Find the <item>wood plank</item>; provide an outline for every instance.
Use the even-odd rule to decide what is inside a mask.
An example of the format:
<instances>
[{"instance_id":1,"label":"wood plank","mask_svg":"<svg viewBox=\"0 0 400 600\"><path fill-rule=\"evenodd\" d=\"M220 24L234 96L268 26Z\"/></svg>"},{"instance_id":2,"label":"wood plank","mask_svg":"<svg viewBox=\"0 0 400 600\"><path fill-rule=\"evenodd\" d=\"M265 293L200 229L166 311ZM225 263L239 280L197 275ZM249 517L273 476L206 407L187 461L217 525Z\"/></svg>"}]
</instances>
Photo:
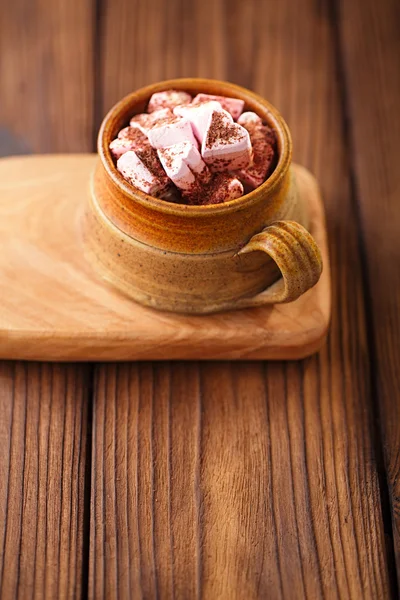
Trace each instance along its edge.
<instances>
[{"instance_id":1,"label":"wood plank","mask_svg":"<svg viewBox=\"0 0 400 600\"><path fill-rule=\"evenodd\" d=\"M94 598L139 597L271 598L386 598L390 595L385 551L379 489L371 432L369 367L357 224L342 126L343 117L337 80L332 17L328 2L276 0L264 5L256 1L230 3L226 19L220 3L191 2L192 14L179 3L147 2L145 17L137 12L137 2L105 2L103 87L104 109L131 88L168 76L208 74L253 87L279 107L292 128L296 159L312 169L320 180L327 206L333 276L333 317L329 342L319 355L300 363L277 364L249 363L130 365L98 367L94 409L90 597ZM147 24L156 29L163 23L164 44L145 33ZM201 13L202 30L194 18Z\"/></svg>"},{"instance_id":2,"label":"wood plank","mask_svg":"<svg viewBox=\"0 0 400 600\"><path fill-rule=\"evenodd\" d=\"M75 0L66 2L62 0L31 2L16 0L7 4L2 11L0 25L0 80L1 84L0 125L8 136L16 140L17 151L46 152L80 152L93 150L93 105L94 83L93 56L94 0Z\"/></svg>"},{"instance_id":3,"label":"wood plank","mask_svg":"<svg viewBox=\"0 0 400 600\"><path fill-rule=\"evenodd\" d=\"M0 425L2 448L0 460L0 538L1 598L79 598L86 589L87 567L85 560L85 482L89 372L86 366L46 365L2 362L0 366ZM17 153L93 150L93 29L94 1L88 0L26 2L22 0L2 3L0 26L0 154L4 156ZM29 303L27 299L23 312L28 310Z\"/></svg>"},{"instance_id":4,"label":"wood plank","mask_svg":"<svg viewBox=\"0 0 400 600\"><path fill-rule=\"evenodd\" d=\"M201 359L302 358L318 350L325 340L330 316L330 277L322 201L314 179L304 168L293 165L300 193L308 200L311 232L322 251L324 270L319 283L296 301L288 304L260 306L244 312L238 310L210 315L206 317L158 312L133 302L102 280L91 264L81 258L84 252L82 240L82 216L88 181L98 158L93 154L13 158L0 161L0 237L3 243L0 258L0 357L36 360L133 360L174 358ZM26 196L27 182L35 196ZM128 246L130 241L126 235L124 246ZM124 235L118 230L118 240Z\"/></svg>"},{"instance_id":5,"label":"wood plank","mask_svg":"<svg viewBox=\"0 0 400 600\"><path fill-rule=\"evenodd\" d=\"M336 389L335 374L312 358L304 363L274 364L163 364L109 365L98 368L94 425L92 533L90 597L185 597L257 598L262 597L352 597L385 598L388 594L379 518L379 501L370 448L363 448L358 439L366 431L366 414L353 404L351 390L345 395ZM325 390L320 381L326 379Z\"/></svg>"},{"instance_id":6,"label":"wood plank","mask_svg":"<svg viewBox=\"0 0 400 600\"><path fill-rule=\"evenodd\" d=\"M75 367L27 363L0 363L0 438L2 450L0 457L0 598L77 598L82 594L84 531L84 503L87 430L87 381L83 370Z\"/></svg>"},{"instance_id":7,"label":"wood plank","mask_svg":"<svg viewBox=\"0 0 400 600\"><path fill-rule=\"evenodd\" d=\"M397 575L400 582L400 398L399 393L400 331L399 310L400 288L400 245L399 241L400 221L399 202L400 182L399 161L400 117L399 113L400 97L400 46L399 39L400 17L399 3L392 0L377 4L369 0L340 1L340 23L344 69L348 90L348 98L350 150L355 172L355 179L363 239L365 244L369 299L375 351L373 355L376 390L376 408L380 417L382 441L391 506Z\"/></svg>"},{"instance_id":8,"label":"wood plank","mask_svg":"<svg viewBox=\"0 0 400 600\"><path fill-rule=\"evenodd\" d=\"M133 90L156 81L178 77L193 76L223 79L226 73L227 48L224 42L226 33L221 29L224 19L224 0L216 0L209 2L185 2L181 0L170 0L167 7L159 0L151 0L145 3L138 0L129 2L125 0L103 0L101 27L102 41L100 50L101 72L100 76L102 97L100 117L102 118L114 103Z\"/></svg>"}]
</instances>

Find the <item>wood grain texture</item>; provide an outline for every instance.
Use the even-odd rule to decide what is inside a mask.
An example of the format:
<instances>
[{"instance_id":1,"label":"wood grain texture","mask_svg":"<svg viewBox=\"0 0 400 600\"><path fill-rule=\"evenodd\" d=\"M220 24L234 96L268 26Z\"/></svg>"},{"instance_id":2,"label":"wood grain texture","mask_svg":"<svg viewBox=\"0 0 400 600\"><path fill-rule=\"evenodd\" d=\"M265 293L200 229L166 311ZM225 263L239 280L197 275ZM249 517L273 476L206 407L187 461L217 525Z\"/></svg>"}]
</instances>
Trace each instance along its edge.
<instances>
[{"instance_id":1,"label":"wood grain texture","mask_svg":"<svg viewBox=\"0 0 400 600\"><path fill-rule=\"evenodd\" d=\"M400 250L399 239L400 223L399 200L400 187L399 156L400 122L400 75L399 42L400 12L398 2L388 0L379 5L371 1L340 2L340 25L344 72L347 85L348 123L363 239L365 246L373 346L374 374L376 385L376 409L380 416L382 440L391 505L397 572L400 581L400 398L399 394L400 328L399 312L400 290Z\"/></svg>"},{"instance_id":2,"label":"wood grain texture","mask_svg":"<svg viewBox=\"0 0 400 600\"><path fill-rule=\"evenodd\" d=\"M134 597L271 598L385 598L390 597L376 463L371 435L369 365L356 208L350 185L350 169L344 135L334 29L330 3L310 1L230 2L224 13L221 3L192 3L192 15L178 3L169 3L172 13L183 17L174 20L158 1L146 3L148 14L165 14L163 34L170 42L162 56L150 37L135 37L130 26L135 16L136 5L119 0L118 5L126 18L119 21L111 13L112 2L105 2L103 85L104 109L121 94L156 79L187 75L215 76L245 85L264 95L283 112L293 134L296 159L312 169L321 183L327 207L333 277L333 318L328 344L319 355L300 363L279 364L241 363L103 366L97 369L94 411L90 593L92 598ZM199 36L195 16L206 10L207 32ZM128 70L128 56L145 57Z\"/></svg>"},{"instance_id":3,"label":"wood grain texture","mask_svg":"<svg viewBox=\"0 0 400 600\"><path fill-rule=\"evenodd\" d=\"M243 311L233 311L204 316L182 315L155 311L137 304L101 280L90 264L85 260L82 239L82 219L90 177L96 158L93 154L14 158L0 162L0 232L3 248L0 258L0 357L46 360L124 360L202 358L211 359L236 358L293 358L304 357L319 349L325 338L330 316L330 281L323 208L315 181L307 171L294 165L300 193L307 198L310 210L311 231L323 253L324 271L320 282L295 302L285 305L265 306ZM27 185L33 194L26 196Z\"/></svg>"},{"instance_id":4,"label":"wood grain texture","mask_svg":"<svg viewBox=\"0 0 400 600\"><path fill-rule=\"evenodd\" d=\"M100 367L95 380L93 484L89 597L95 598L195 598L324 598L387 598L388 593L379 518L379 501L370 448L361 448L358 440L367 428L367 416L353 403L351 389L339 395L334 373L323 368L324 356L301 363L233 365L229 363L113 365Z\"/></svg>"},{"instance_id":5,"label":"wood grain texture","mask_svg":"<svg viewBox=\"0 0 400 600\"><path fill-rule=\"evenodd\" d=\"M225 35L224 26L226 6L223 0L215 0L211 2L195 2L189 3L182 0L170 0L167 5L158 0L128 2L124 0L103 0L100 25L101 38L100 49L100 87L101 95L97 126L99 126L103 117L113 104L130 92L147 84L162 80L178 77L205 77L226 80L227 48L225 44Z\"/></svg>"},{"instance_id":6,"label":"wood grain texture","mask_svg":"<svg viewBox=\"0 0 400 600\"><path fill-rule=\"evenodd\" d=\"M76 598L81 596L84 559L84 502L87 421L87 383L83 370L72 366L53 366L2 362L0 366L0 439L2 450L0 457L0 598Z\"/></svg>"},{"instance_id":7,"label":"wood grain texture","mask_svg":"<svg viewBox=\"0 0 400 600\"><path fill-rule=\"evenodd\" d=\"M67 2L63 0L28 2L21 0L10 2L2 0L0 32L0 79L2 91L0 114L0 124L21 140L33 152L85 151L93 148L93 94L94 90L93 51L94 2L90 0L75 0Z\"/></svg>"},{"instance_id":8,"label":"wood grain texture","mask_svg":"<svg viewBox=\"0 0 400 600\"><path fill-rule=\"evenodd\" d=\"M87 534L84 530L85 474L88 416L88 368L83 366L47 365L15 363L0 363L0 429L1 433L0 480L0 538L1 598L76 598L81 596L87 584L86 546ZM51 152L93 149L93 14L94 4L93 0L15 1L0 0L0 152L2 156L36 151ZM29 293L21 310L29 312Z\"/></svg>"}]
</instances>

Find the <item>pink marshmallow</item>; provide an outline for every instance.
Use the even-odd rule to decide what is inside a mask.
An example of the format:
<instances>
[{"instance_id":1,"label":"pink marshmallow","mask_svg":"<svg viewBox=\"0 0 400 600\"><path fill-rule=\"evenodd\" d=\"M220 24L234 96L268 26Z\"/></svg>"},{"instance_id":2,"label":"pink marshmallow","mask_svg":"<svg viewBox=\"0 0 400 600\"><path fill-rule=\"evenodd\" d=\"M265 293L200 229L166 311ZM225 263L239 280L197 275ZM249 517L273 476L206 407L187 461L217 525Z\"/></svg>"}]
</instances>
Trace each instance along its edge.
<instances>
[{"instance_id":1,"label":"pink marshmallow","mask_svg":"<svg viewBox=\"0 0 400 600\"><path fill-rule=\"evenodd\" d=\"M249 188L254 189L261 185L266 178L274 161L276 140L273 130L269 127L263 124L262 119L256 114L252 112L246 112L241 115L238 121L249 132L253 150L253 163L245 169L239 171L238 176Z\"/></svg>"},{"instance_id":2,"label":"pink marshmallow","mask_svg":"<svg viewBox=\"0 0 400 600\"><path fill-rule=\"evenodd\" d=\"M134 127L127 127L118 132L118 138L113 140L110 144L109 148L114 158L117 159L123 154L128 151L140 148L148 147L149 143L146 135L143 134L142 131Z\"/></svg>"},{"instance_id":3,"label":"pink marshmallow","mask_svg":"<svg viewBox=\"0 0 400 600\"><path fill-rule=\"evenodd\" d=\"M145 134L155 125L174 116L172 112L169 108L165 108L152 112L151 114L143 113L135 115L131 118L130 122L130 126L134 127L139 129Z\"/></svg>"},{"instance_id":4,"label":"pink marshmallow","mask_svg":"<svg viewBox=\"0 0 400 600\"><path fill-rule=\"evenodd\" d=\"M204 160L210 167L212 171L224 171L228 170L232 171L247 168L252 160L252 148L249 134L247 130L238 123L234 123L231 115L224 110L216 110L210 115L205 136L203 140L201 152Z\"/></svg>"},{"instance_id":5,"label":"pink marshmallow","mask_svg":"<svg viewBox=\"0 0 400 600\"><path fill-rule=\"evenodd\" d=\"M109 146L111 152L114 158L116 159L120 158L123 154L127 152L135 149L135 144L131 141L127 139L121 139L117 138L112 141Z\"/></svg>"},{"instance_id":6,"label":"pink marshmallow","mask_svg":"<svg viewBox=\"0 0 400 600\"><path fill-rule=\"evenodd\" d=\"M186 119L178 117L172 117L172 118L157 124L151 129L147 133L150 144L156 149L163 148L187 141L196 146L198 145L194 136L190 122Z\"/></svg>"},{"instance_id":7,"label":"pink marshmallow","mask_svg":"<svg viewBox=\"0 0 400 600\"><path fill-rule=\"evenodd\" d=\"M216 173L213 177L209 184L203 187L195 194L186 196L186 199L189 204L208 205L221 203L236 199L242 196L244 192L243 186L239 179L227 173Z\"/></svg>"},{"instance_id":8,"label":"pink marshmallow","mask_svg":"<svg viewBox=\"0 0 400 600\"><path fill-rule=\"evenodd\" d=\"M214 110L221 110L221 107L219 103L214 101L210 101L195 105L193 104L175 107L173 111L175 115L185 118L190 121L194 133L200 144L202 143L209 118Z\"/></svg>"},{"instance_id":9,"label":"pink marshmallow","mask_svg":"<svg viewBox=\"0 0 400 600\"><path fill-rule=\"evenodd\" d=\"M250 111L245 111L247 112L242 113L240 117L238 119L238 123L247 128L253 129L255 126L259 126L263 124L261 117L254 112Z\"/></svg>"},{"instance_id":10,"label":"pink marshmallow","mask_svg":"<svg viewBox=\"0 0 400 600\"><path fill-rule=\"evenodd\" d=\"M210 173L199 152L197 146L185 141L165 148L158 149L158 155L166 173L176 186L184 191L189 192L199 183L204 184L208 182L210 178Z\"/></svg>"},{"instance_id":11,"label":"pink marshmallow","mask_svg":"<svg viewBox=\"0 0 400 600\"><path fill-rule=\"evenodd\" d=\"M123 154L117 161L117 168L126 180L132 185L146 193L155 196L159 196L166 190L169 185L169 181L159 162L155 151L150 147L146 150L129 151Z\"/></svg>"},{"instance_id":12,"label":"pink marshmallow","mask_svg":"<svg viewBox=\"0 0 400 600\"><path fill-rule=\"evenodd\" d=\"M193 104L196 104L208 101L216 101L220 103L221 107L230 113L234 120L237 120L242 113L244 106L244 101L240 99L199 93L193 100Z\"/></svg>"},{"instance_id":13,"label":"pink marshmallow","mask_svg":"<svg viewBox=\"0 0 400 600\"><path fill-rule=\"evenodd\" d=\"M192 98L189 94L183 91L177 90L165 90L167 91L158 92L153 94L150 98L147 109L149 114L160 109L168 108L172 110L175 106L191 103Z\"/></svg>"},{"instance_id":14,"label":"pink marshmallow","mask_svg":"<svg viewBox=\"0 0 400 600\"><path fill-rule=\"evenodd\" d=\"M128 140L133 141L137 145L148 145L147 136L139 129L135 127L129 126L120 130L118 134L118 138L124 140Z\"/></svg>"}]
</instances>

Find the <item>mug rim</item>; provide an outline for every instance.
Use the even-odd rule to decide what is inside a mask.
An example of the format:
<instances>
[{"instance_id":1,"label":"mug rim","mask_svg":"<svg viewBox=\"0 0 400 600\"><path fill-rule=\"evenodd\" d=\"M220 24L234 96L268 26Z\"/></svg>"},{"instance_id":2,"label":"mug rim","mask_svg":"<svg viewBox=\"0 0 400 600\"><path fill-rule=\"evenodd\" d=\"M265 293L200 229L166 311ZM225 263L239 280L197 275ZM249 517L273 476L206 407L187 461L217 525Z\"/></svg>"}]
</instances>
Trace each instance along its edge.
<instances>
[{"instance_id":1,"label":"mug rim","mask_svg":"<svg viewBox=\"0 0 400 600\"><path fill-rule=\"evenodd\" d=\"M183 216L206 216L224 212L230 212L243 209L254 202L259 201L261 194L268 196L280 185L287 172L291 162L292 154L292 142L289 129L285 121L276 108L261 96L241 86L221 80L202 78L177 78L162 81L142 87L119 100L108 112L104 118L99 130L97 143L98 153L107 174L112 180L132 201L161 212ZM117 170L110 151L109 146L115 132L111 131L113 123L123 114L133 110L134 105L147 101L153 93L167 89L175 89L195 92L199 86L205 94L207 87L215 87L220 88L219 96L224 94L243 99L247 104L249 100L262 108L266 113L261 117L267 120L277 134L280 147L278 161L272 174L258 187L239 198L218 204L202 205L189 205L170 202L150 195L130 185Z\"/></svg>"}]
</instances>

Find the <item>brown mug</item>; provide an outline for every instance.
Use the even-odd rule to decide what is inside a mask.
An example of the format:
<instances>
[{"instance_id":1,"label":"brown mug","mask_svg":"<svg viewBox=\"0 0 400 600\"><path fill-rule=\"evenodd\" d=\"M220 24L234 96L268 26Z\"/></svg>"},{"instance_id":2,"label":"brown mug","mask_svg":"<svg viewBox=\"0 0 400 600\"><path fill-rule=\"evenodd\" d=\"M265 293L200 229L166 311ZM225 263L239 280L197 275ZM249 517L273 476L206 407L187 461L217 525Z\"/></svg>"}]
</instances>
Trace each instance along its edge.
<instances>
[{"instance_id":1,"label":"brown mug","mask_svg":"<svg viewBox=\"0 0 400 600\"><path fill-rule=\"evenodd\" d=\"M318 281L322 268L320 251L307 229L308 223L306 199L299 197L291 165L292 143L287 125L276 109L260 96L244 88L225 82L206 79L177 79L157 83L140 89L121 100L108 113L101 126L98 139L99 160L91 181L91 192L84 225L86 254L101 275L120 290L138 302L162 310L185 313L205 313L295 300ZM193 206L172 203L150 196L127 183L115 167L108 145L135 113L143 112L151 94L166 89L184 90L194 95L200 92L239 98L245 100L245 109L255 112L276 131L278 150L277 165L270 177L258 188L238 199L217 205Z\"/></svg>"}]
</instances>

